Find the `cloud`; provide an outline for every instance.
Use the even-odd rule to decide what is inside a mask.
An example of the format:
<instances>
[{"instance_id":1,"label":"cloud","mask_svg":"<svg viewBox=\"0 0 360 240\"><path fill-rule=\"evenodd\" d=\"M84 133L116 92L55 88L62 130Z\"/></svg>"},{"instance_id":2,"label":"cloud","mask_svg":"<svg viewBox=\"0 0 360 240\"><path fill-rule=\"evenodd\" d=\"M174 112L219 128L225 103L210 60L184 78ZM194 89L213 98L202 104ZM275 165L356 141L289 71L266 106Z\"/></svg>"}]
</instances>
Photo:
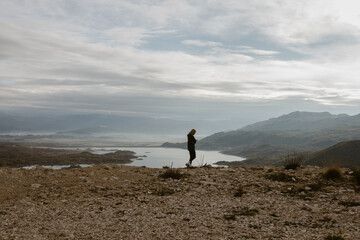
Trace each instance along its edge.
<instances>
[{"instance_id":1,"label":"cloud","mask_svg":"<svg viewBox=\"0 0 360 240\"><path fill-rule=\"evenodd\" d=\"M192 107L191 102L203 103L210 109L215 101L220 108L230 103L262 103L266 101L286 101L292 99L315 102L328 105L352 105L360 101L359 65L360 61L359 25L356 11L339 6L336 1L318 1L314 3L299 1L292 3L285 1L198 1L194 2L184 1L42 1L38 0L33 2L0 1L0 69L0 107L11 106L28 106L98 110L113 108L120 112L143 112L147 114L185 113L188 106L196 112L196 104ZM291 59L284 58L285 52L293 55ZM179 106L185 101L186 107Z\"/></svg>"},{"instance_id":2,"label":"cloud","mask_svg":"<svg viewBox=\"0 0 360 240\"><path fill-rule=\"evenodd\" d=\"M192 40L185 40L181 42L184 43L182 44L195 46L202 47L218 47L223 45L222 43L218 42L208 41Z\"/></svg>"},{"instance_id":3,"label":"cloud","mask_svg":"<svg viewBox=\"0 0 360 240\"><path fill-rule=\"evenodd\" d=\"M277 51L272 51L259 49L255 49L251 47L245 46L239 46L240 52L246 53L250 53L258 55L273 55L281 53Z\"/></svg>"}]
</instances>

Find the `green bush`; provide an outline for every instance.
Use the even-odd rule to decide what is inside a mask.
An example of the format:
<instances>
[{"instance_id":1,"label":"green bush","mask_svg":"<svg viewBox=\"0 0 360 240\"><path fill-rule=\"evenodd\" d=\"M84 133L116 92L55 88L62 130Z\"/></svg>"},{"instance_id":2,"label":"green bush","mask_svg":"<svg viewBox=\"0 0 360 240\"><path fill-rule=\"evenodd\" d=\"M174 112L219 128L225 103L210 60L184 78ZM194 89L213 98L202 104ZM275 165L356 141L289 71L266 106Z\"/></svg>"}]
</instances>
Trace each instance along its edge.
<instances>
[{"instance_id":1,"label":"green bush","mask_svg":"<svg viewBox=\"0 0 360 240\"><path fill-rule=\"evenodd\" d=\"M330 180L337 180L342 179L342 174L340 169L336 167L331 167L327 169L323 176L325 179Z\"/></svg>"}]
</instances>

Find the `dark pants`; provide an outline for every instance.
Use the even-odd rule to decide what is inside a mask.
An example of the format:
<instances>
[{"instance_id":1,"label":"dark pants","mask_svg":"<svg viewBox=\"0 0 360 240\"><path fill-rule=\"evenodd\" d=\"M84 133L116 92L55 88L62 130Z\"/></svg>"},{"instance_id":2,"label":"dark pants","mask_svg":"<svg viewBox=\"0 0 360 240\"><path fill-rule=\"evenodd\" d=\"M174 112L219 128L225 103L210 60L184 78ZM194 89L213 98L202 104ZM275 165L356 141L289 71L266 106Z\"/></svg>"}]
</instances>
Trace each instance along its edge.
<instances>
[{"instance_id":1,"label":"dark pants","mask_svg":"<svg viewBox=\"0 0 360 240\"><path fill-rule=\"evenodd\" d=\"M190 157L189 161L190 163L190 165L195 158L196 158L196 154L195 149L187 149L189 150Z\"/></svg>"}]
</instances>

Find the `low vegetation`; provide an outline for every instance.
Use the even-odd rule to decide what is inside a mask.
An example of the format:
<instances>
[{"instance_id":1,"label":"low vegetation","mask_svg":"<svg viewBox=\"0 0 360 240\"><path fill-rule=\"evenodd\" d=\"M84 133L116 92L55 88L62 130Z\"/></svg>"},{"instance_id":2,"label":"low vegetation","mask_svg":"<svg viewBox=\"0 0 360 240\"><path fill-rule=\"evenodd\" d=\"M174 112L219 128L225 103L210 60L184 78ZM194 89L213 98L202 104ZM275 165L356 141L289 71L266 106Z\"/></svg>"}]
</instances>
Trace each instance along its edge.
<instances>
[{"instance_id":1,"label":"low vegetation","mask_svg":"<svg viewBox=\"0 0 360 240\"><path fill-rule=\"evenodd\" d=\"M243 216L254 216L260 212L256 209L247 207L243 207L239 209L234 209L233 212L234 215Z\"/></svg>"},{"instance_id":2,"label":"low vegetation","mask_svg":"<svg viewBox=\"0 0 360 240\"><path fill-rule=\"evenodd\" d=\"M292 176L282 172L275 172L277 173L273 173L266 175L266 178L274 181L287 182L289 182L296 181L295 177Z\"/></svg>"},{"instance_id":3,"label":"low vegetation","mask_svg":"<svg viewBox=\"0 0 360 240\"><path fill-rule=\"evenodd\" d=\"M234 214L224 214L223 218L226 220L236 220L236 215Z\"/></svg>"},{"instance_id":4,"label":"low vegetation","mask_svg":"<svg viewBox=\"0 0 360 240\"><path fill-rule=\"evenodd\" d=\"M167 196L175 194L175 190L167 188L160 188L162 189L158 189L153 192L154 195L161 196Z\"/></svg>"},{"instance_id":5,"label":"low vegetation","mask_svg":"<svg viewBox=\"0 0 360 240\"><path fill-rule=\"evenodd\" d=\"M324 240L344 240L346 239L339 234L330 234L324 238L326 239Z\"/></svg>"},{"instance_id":6,"label":"low vegetation","mask_svg":"<svg viewBox=\"0 0 360 240\"><path fill-rule=\"evenodd\" d=\"M285 169L287 170L291 169L294 170L301 166L305 159L304 154L293 152L292 154L288 153L285 156L281 157L281 162L282 162Z\"/></svg>"},{"instance_id":7,"label":"low vegetation","mask_svg":"<svg viewBox=\"0 0 360 240\"><path fill-rule=\"evenodd\" d=\"M356 169L353 173L353 177L355 182L359 185L360 185L360 169Z\"/></svg>"},{"instance_id":8,"label":"low vegetation","mask_svg":"<svg viewBox=\"0 0 360 240\"><path fill-rule=\"evenodd\" d=\"M159 175L162 178L169 179L167 178L176 179L180 179L184 177L185 175L186 174L182 174L179 169L169 168L168 169Z\"/></svg>"},{"instance_id":9,"label":"low vegetation","mask_svg":"<svg viewBox=\"0 0 360 240\"><path fill-rule=\"evenodd\" d=\"M254 216L258 214L259 212L259 210L252 208L247 207L243 207L238 209L234 209L230 212L232 213L227 213L223 215L223 218L226 220L236 220L236 217L239 216Z\"/></svg>"},{"instance_id":10,"label":"low vegetation","mask_svg":"<svg viewBox=\"0 0 360 240\"><path fill-rule=\"evenodd\" d=\"M355 207L360 206L360 202L350 201L340 201L339 204L340 205L347 207Z\"/></svg>"},{"instance_id":11,"label":"low vegetation","mask_svg":"<svg viewBox=\"0 0 360 240\"><path fill-rule=\"evenodd\" d=\"M315 182L317 183L312 183L307 186L313 191L320 191L322 189L323 185L322 181L318 180L320 181Z\"/></svg>"},{"instance_id":12,"label":"low vegetation","mask_svg":"<svg viewBox=\"0 0 360 240\"><path fill-rule=\"evenodd\" d=\"M331 167L327 169L323 175L323 177L327 180L338 180L342 179L342 175L341 170L337 167Z\"/></svg>"},{"instance_id":13,"label":"low vegetation","mask_svg":"<svg viewBox=\"0 0 360 240\"><path fill-rule=\"evenodd\" d=\"M234 197L242 197L245 192L242 186L238 186L236 190L235 189Z\"/></svg>"}]
</instances>

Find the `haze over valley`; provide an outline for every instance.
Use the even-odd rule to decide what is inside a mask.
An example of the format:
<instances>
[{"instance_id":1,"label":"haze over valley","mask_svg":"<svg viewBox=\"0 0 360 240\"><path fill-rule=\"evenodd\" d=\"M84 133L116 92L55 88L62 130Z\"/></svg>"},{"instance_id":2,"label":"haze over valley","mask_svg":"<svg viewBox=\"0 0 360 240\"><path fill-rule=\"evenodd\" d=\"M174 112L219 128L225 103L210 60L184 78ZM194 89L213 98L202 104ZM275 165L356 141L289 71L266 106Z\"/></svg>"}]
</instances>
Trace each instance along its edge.
<instances>
[{"instance_id":1,"label":"haze over valley","mask_svg":"<svg viewBox=\"0 0 360 240\"><path fill-rule=\"evenodd\" d=\"M240 164L255 165L274 165L279 164L279 157L286 154L293 152L309 155L344 141L360 140L360 114L351 116L346 114L333 114L326 112L305 112L297 111L230 130L216 132L217 128L232 126L223 122L197 121L182 121L167 119L160 119L106 115L76 115L41 118L37 117L27 118L2 114L0 120L0 130L13 134L2 134L0 139L4 141L11 141L35 146L60 147L88 147L93 146L97 147L116 146L157 146L179 148L186 148L185 137L190 126L198 125L198 131L204 134L198 136L197 149L215 151L221 151L226 154L247 158L249 159ZM31 134L19 134L19 132L34 131L45 131L45 133Z\"/></svg>"}]
</instances>

